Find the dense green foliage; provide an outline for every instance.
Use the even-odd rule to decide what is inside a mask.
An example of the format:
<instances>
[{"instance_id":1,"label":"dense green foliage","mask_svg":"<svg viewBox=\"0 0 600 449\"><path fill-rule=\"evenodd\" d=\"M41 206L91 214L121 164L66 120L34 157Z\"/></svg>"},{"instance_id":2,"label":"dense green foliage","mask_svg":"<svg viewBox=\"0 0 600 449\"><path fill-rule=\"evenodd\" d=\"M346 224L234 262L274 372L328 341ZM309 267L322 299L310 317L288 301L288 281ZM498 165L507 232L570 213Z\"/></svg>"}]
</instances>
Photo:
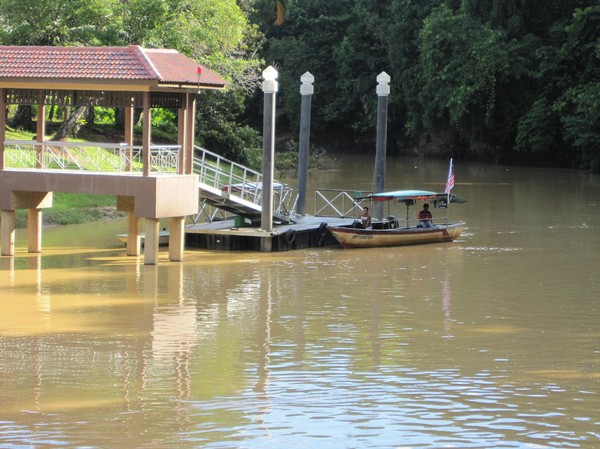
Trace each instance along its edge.
<instances>
[{"instance_id":1,"label":"dense green foliage","mask_svg":"<svg viewBox=\"0 0 600 449\"><path fill-rule=\"evenodd\" d=\"M600 169L600 7L597 0L141 0L0 0L0 44L39 45L135 45L175 48L225 76L231 84L227 92L202 92L198 104L199 123L198 138L201 144L230 158L257 165L260 154L261 110L260 71L270 64L280 71L277 128L279 137L297 141L300 108L299 77L309 70L315 77L311 142L329 148L374 151L376 120L376 76L384 70L392 77L389 107L388 151L412 151L536 164ZM169 113L156 117L160 128L169 131Z\"/></svg>"},{"instance_id":2,"label":"dense green foliage","mask_svg":"<svg viewBox=\"0 0 600 449\"><path fill-rule=\"evenodd\" d=\"M315 76L313 138L342 148L355 143L374 151L376 94L376 75L385 70L392 78L389 113L388 150L405 151L418 147L431 154L445 152L471 157L481 157L546 165L600 168L600 6L596 0L344 0L286 0L285 21L279 27L273 24L272 0L256 0L257 14L253 16L266 36L265 61L279 68L282 85L280 99L286 118L279 123L294 134L299 110L299 77L308 70Z\"/></svg>"},{"instance_id":3,"label":"dense green foliage","mask_svg":"<svg viewBox=\"0 0 600 449\"><path fill-rule=\"evenodd\" d=\"M0 0L0 45L90 45L103 46L137 44L145 47L174 48L225 77L232 87L225 92L201 92L198 103L198 113L204 120L198 130L198 141L210 149L241 160L248 159L260 145L260 136L258 132L241 123L240 114L244 111L246 95L258 86L262 62L255 54L261 38L255 26L249 22L246 11L234 0ZM162 129L169 129L168 115L158 114L154 121ZM23 113L32 116L31 107Z\"/></svg>"}]
</instances>

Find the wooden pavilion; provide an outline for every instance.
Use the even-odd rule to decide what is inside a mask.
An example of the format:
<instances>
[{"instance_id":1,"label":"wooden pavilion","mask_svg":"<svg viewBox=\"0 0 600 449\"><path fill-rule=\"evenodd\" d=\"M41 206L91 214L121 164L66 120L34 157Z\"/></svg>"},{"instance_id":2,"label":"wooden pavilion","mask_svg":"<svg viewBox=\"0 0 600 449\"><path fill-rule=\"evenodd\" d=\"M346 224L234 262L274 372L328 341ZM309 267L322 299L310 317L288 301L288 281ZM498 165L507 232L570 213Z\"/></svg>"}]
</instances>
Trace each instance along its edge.
<instances>
[{"instance_id":1,"label":"wooden pavilion","mask_svg":"<svg viewBox=\"0 0 600 449\"><path fill-rule=\"evenodd\" d=\"M14 256L15 210L28 209L28 252L40 252L42 236L42 208L52 207L52 192L116 195L118 209L128 213L128 255L139 255L141 251L141 218L145 220L144 264L157 264L160 219L169 219L169 260L176 261L183 260L184 240L184 217L198 212L198 178L192 171L196 97L200 89L223 89L227 85L223 78L173 49L147 49L132 45L125 47L46 47L0 46L0 202L1 218L0 243L2 255ZM122 107L126 113L122 141L112 145L70 146L66 143L45 141L45 112L48 105ZM30 141L6 141L7 105L37 105L37 135ZM152 144L151 110L158 107L176 110L178 115L178 145L163 148ZM82 154L89 158L90 152L118 162L110 169L90 169L89 165L79 162ZM141 147L135 147L133 136L134 108L142 108L143 132ZM14 162L31 161L29 166Z\"/></svg>"}]
</instances>

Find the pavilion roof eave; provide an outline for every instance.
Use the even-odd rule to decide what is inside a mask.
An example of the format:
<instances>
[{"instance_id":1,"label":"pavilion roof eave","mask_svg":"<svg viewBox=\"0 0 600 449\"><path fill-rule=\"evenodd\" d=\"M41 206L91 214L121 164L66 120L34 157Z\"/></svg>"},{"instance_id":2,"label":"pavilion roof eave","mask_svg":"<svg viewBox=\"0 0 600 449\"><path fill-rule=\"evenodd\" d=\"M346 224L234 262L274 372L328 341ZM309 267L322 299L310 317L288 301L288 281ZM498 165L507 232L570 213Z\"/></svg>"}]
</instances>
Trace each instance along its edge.
<instances>
[{"instance_id":1,"label":"pavilion roof eave","mask_svg":"<svg viewBox=\"0 0 600 449\"><path fill-rule=\"evenodd\" d=\"M201 89L215 89L220 90L225 89L226 85L213 85L200 83L195 85L187 84L162 83L155 80L96 80L92 82L80 79L5 79L0 79L0 88L13 89L67 90L106 91L156 92L171 92L192 93Z\"/></svg>"},{"instance_id":2,"label":"pavilion roof eave","mask_svg":"<svg viewBox=\"0 0 600 449\"><path fill-rule=\"evenodd\" d=\"M89 81L78 79L10 79L5 78L0 80L0 88L15 89L34 89L57 90L82 90L113 91L150 91L159 84L153 80L146 80L142 81L138 80L133 81L117 80L101 80Z\"/></svg>"},{"instance_id":3,"label":"pavilion roof eave","mask_svg":"<svg viewBox=\"0 0 600 449\"><path fill-rule=\"evenodd\" d=\"M189 85L169 84L159 83L155 91L166 91L170 92L174 91L191 93L196 92L200 90L223 90L228 86L214 85L202 85L204 84L196 85Z\"/></svg>"}]
</instances>

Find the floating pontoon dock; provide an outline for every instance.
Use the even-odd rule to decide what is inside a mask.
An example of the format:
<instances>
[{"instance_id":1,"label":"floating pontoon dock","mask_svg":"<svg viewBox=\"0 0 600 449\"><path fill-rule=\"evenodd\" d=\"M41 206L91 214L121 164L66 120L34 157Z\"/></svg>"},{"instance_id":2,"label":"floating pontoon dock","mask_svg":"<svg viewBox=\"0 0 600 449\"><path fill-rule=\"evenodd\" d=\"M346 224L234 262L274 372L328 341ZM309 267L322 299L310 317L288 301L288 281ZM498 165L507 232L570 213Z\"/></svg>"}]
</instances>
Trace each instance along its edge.
<instances>
[{"instance_id":1,"label":"floating pontoon dock","mask_svg":"<svg viewBox=\"0 0 600 449\"><path fill-rule=\"evenodd\" d=\"M265 238L271 238L271 251L284 251L331 245L336 245L337 242L327 230L326 225L349 226L355 221L351 218L303 216L302 217L294 217L293 223L275 223L272 233L262 230L258 227L249 225L244 222L242 227L240 220L233 220L215 221L211 223L196 224L185 227L185 245L190 248L194 247L206 249L229 250L261 250L261 240Z\"/></svg>"}]
</instances>

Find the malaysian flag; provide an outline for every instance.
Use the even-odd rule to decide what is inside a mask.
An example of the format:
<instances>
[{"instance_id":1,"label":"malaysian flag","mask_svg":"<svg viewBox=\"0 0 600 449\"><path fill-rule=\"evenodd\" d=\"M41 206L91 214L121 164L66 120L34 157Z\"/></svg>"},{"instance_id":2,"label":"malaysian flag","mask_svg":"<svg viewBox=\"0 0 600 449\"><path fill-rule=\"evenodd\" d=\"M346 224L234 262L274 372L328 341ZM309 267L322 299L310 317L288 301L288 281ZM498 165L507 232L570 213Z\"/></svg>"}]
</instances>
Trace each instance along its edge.
<instances>
[{"instance_id":1,"label":"malaysian flag","mask_svg":"<svg viewBox=\"0 0 600 449\"><path fill-rule=\"evenodd\" d=\"M451 157L447 181L444 193L449 194L451 190L454 186L454 172L453 161Z\"/></svg>"}]
</instances>

